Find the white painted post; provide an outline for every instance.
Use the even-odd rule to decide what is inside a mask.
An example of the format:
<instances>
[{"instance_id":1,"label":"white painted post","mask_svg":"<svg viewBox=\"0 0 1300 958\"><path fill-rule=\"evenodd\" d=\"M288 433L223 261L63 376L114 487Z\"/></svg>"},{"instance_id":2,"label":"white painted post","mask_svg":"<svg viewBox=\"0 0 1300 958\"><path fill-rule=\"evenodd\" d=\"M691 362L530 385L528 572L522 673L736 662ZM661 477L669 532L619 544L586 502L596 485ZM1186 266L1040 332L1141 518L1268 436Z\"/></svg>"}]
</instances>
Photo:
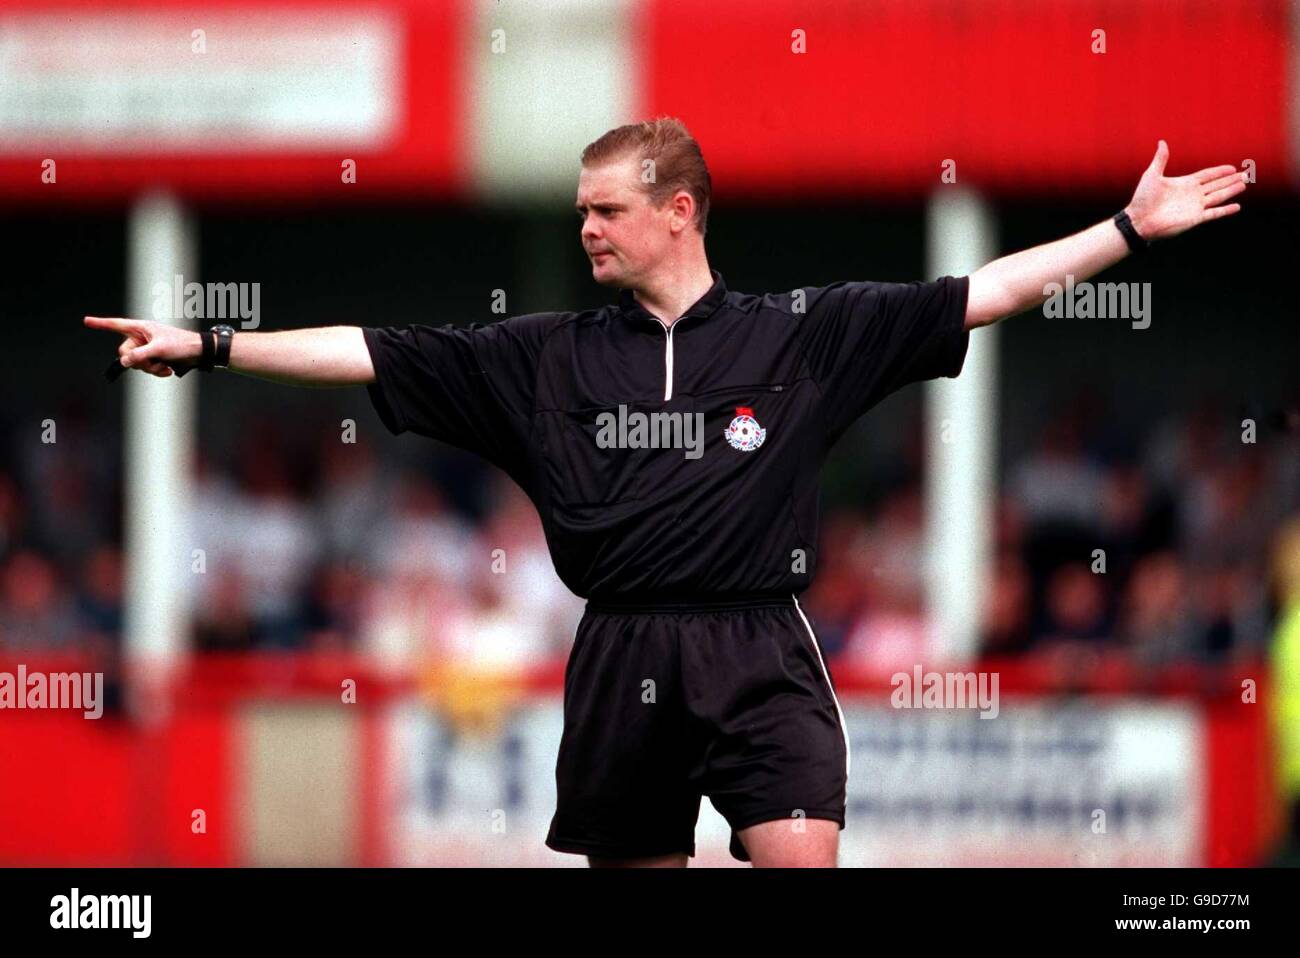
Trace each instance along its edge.
<instances>
[{"instance_id":1,"label":"white painted post","mask_svg":"<svg viewBox=\"0 0 1300 958\"><path fill-rule=\"evenodd\" d=\"M155 693L164 687L177 659L188 652L190 621L188 595L190 544L187 539L197 375L161 379L130 369L121 380L126 389L125 436L125 592L124 647L131 710L141 717L155 717L160 700ZM128 224L128 312L131 317L194 326L196 322L172 315L172 288L177 274L187 282L195 279L196 239L193 225L180 204L169 196L155 195L138 200L130 212ZM155 313L155 300L165 302L166 313Z\"/></svg>"},{"instance_id":2,"label":"white painted post","mask_svg":"<svg viewBox=\"0 0 1300 958\"><path fill-rule=\"evenodd\" d=\"M990 570L997 489L995 470L997 445L997 329L997 325L972 331L964 367L957 379L939 379L925 384L927 454L925 476L926 606L938 659L956 664L970 661L978 654L981 619ZM932 198L927 209L927 271L930 277L967 275L996 257L996 226L992 212L979 195L956 186L941 188Z\"/></svg>"}]
</instances>

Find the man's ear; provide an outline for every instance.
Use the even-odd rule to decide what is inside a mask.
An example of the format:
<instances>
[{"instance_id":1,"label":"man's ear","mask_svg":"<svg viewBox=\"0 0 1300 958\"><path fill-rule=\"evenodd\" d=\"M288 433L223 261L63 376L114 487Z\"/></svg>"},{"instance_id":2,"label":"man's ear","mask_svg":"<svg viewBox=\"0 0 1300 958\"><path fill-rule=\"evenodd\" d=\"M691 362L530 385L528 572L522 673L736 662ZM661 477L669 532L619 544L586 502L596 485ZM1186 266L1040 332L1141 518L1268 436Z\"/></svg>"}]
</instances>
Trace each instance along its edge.
<instances>
[{"instance_id":1,"label":"man's ear","mask_svg":"<svg viewBox=\"0 0 1300 958\"><path fill-rule=\"evenodd\" d=\"M679 226L675 231L680 232L692 226L696 210L694 199L688 191L680 190L672 197L673 211L679 221Z\"/></svg>"}]
</instances>

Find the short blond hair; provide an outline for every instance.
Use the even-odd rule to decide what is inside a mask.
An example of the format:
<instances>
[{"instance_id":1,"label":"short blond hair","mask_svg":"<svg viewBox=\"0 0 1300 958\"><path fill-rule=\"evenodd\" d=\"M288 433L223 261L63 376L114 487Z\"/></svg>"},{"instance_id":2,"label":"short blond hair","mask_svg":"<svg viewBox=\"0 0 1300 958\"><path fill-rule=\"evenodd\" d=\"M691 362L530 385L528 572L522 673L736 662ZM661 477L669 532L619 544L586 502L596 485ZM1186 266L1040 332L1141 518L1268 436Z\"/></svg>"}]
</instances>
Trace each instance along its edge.
<instances>
[{"instance_id":1,"label":"short blond hair","mask_svg":"<svg viewBox=\"0 0 1300 958\"><path fill-rule=\"evenodd\" d=\"M608 131L584 149L581 158L582 166L588 167L634 155L639 159L654 161L655 181L641 185L653 206L662 207L678 190L686 190L693 198L697 208L693 222L702 237L706 233L711 194L711 179L699 145L679 119L671 117L660 117L652 120L629 124Z\"/></svg>"}]
</instances>

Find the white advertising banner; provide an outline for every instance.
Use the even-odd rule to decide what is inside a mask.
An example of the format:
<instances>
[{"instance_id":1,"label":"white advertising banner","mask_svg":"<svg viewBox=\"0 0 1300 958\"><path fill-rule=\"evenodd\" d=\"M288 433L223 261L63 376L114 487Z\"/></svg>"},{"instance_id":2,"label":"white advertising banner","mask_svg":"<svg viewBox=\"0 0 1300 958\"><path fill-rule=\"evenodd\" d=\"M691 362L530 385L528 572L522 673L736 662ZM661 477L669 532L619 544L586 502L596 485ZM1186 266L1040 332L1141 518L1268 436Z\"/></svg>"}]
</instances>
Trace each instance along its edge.
<instances>
[{"instance_id":1,"label":"white advertising banner","mask_svg":"<svg viewBox=\"0 0 1300 958\"><path fill-rule=\"evenodd\" d=\"M377 9L318 8L241 10L194 8L61 14L0 13L0 155L55 148L84 154L149 155L164 152L229 153L341 147L380 148L394 135L403 107L401 80L403 27L396 17Z\"/></svg>"},{"instance_id":2,"label":"white advertising banner","mask_svg":"<svg viewBox=\"0 0 1300 958\"><path fill-rule=\"evenodd\" d=\"M1189 866L1202 864L1202 722L1193 706L1131 699L1055 700L1004 696L995 719L981 719L975 710L893 709L884 698L868 700L842 697L853 755L846 829L841 832L840 866ZM563 724L560 699L546 696L521 704L493 733L459 730L420 702L395 706L389 717L388 751L391 821L384 830L393 864L419 866L585 866L582 856L555 853L543 845L555 803L554 768ZM741 865L728 854L729 828L706 798L701 805L694 865Z\"/></svg>"}]
</instances>

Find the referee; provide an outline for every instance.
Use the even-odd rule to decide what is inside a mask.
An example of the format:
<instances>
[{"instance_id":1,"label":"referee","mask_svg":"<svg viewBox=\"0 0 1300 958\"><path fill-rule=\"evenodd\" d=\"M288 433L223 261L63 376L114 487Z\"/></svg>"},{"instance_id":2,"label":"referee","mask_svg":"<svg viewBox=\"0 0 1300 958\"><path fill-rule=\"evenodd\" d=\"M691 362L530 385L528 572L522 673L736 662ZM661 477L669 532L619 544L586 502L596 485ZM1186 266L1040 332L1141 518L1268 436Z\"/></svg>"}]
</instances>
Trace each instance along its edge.
<instances>
[{"instance_id":1,"label":"referee","mask_svg":"<svg viewBox=\"0 0 1300 958\"><path fill-rule=\"evenodd\" d=\"M556 772L559 799L546 842L552 849L587 855L591 864L684 866L691 855L701 796L707 795L732 828L731 854L757 866L835 866L851 758L844 720L815 635L796 597L811 584L817 552L819 471L829 451L852 423L881 399L909 383L960 373L970 330L1043 304L1048 284L1085 280L1148 243L1237 211L1246 176L1228 164L1167 178L1164 140L1124 212L1067 238L997 259L968 276L909 283L846 282L762 296L732 290L707 261L704 242L712 184L699 146L678 120L665 118L614 128L583 151L575 208L595 282L621 290L617 303L586 312L534 312L487 325L366 328L342 326L276 332L188 331L156 322L86 317L87 326L121 333L120 364L161 377L215 367L302 386L365 385L383 423L394 433L412 432L476 452L510 474L539 510L557 574L574 593L588 600L565 671L563 732Z\"/></svg>"}]
</instances>

